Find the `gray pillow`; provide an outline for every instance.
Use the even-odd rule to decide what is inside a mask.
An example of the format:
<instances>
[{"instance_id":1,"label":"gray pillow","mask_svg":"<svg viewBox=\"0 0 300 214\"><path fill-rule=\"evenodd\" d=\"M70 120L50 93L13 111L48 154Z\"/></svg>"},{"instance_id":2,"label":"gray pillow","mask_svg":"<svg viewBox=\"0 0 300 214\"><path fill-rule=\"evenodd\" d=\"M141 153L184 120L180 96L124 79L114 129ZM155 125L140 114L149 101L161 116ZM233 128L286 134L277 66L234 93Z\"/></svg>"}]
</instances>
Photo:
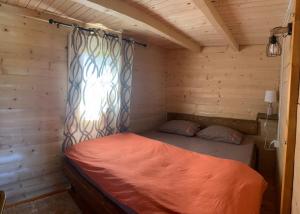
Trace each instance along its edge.
<instances>
[{"instance_id":1,"label":"gray pillow","mask_svg":"<svg viewBox=\"0 0 300 214\"><path fill-rule=\"evenodd\" d=\"M199 131L200 125L194 122L182 120L172 120L163 124L159 129L159 131L163 132L170 133L187 136L193 136Z\"/></svg>"},{"instance_id":2,"label":"gray pillow","mask_svg":"<svg viewBox=\"0 0 300 214\"><path fill-rule=\"evenodd\" d=\"M212 125L200 131L196 134L197 136L205 139L210 140L228 143L236 144L240 144L243 138L243 134L233 129L227 127L215 125Z\"/></svg>"}]
</instances>

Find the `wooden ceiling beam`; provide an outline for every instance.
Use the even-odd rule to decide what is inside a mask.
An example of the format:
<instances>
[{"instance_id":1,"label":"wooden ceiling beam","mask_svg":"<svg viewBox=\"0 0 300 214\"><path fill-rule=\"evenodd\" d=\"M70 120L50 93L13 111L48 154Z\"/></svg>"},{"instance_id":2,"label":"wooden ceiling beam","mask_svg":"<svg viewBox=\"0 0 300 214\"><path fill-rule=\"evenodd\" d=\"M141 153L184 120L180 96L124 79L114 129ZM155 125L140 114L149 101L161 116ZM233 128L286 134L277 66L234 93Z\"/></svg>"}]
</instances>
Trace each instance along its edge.
<instances>
[{"instance_id":1,"label":"wooden ceiling beam","mask_svg":"<svg viewBox=\"0 0 300 214\"><path fill-rule=\"evenodd\" d=\"M0 13L7 14L13 14L19 16L27 17L33 19L34 19L45 22L49 22L49 19L55 19L56 21L63 22L69 22L77 24L84 25L84 23L79 21L79 20L69 18L65 18L52 14L42 12L44 13L42 13L31 9L23 8L22 7L7 5L9 4L0 3Z\"/></svg>"},{"instance_id":2,"label":"wooden ceiling beam","mask_svg":"<svg viewBox=\"0 0 300 214\"><path fill-rule=\"evenodd\" d=\"M60 16L50 13L45 12L41 12L34 10L17 6L14 6L3 3L0 3L0 13L11 15L12 14L19 16L21 16L40 21L45 22L49 22L49 19L54 19L55 21L72 24L78 24L78 25L90 28L96 28L100 26L102 28L108 31L113 32L118 32L105 26L101 24L99 24L85 23L79 20L67 17L64 17Z\"/></svg>"},{"instance_id":3,"label":"wooden ceiling beam","mask_svg":"<svg viewBox=\"0 0 300 214\"><path fill-rule=\"evenodd\" d=\"M217 31L223 35L228 43L234 50L239 51L239 45L238 43L233 36L231 32L228 28L220 15L212 3L208 0L193 0L195 4L202 12L213 26L214 26Z\"/></svg>"},{"instance_id":4,"label":"wooden ceiling beam","mask_svg":"<svg viewBox=\"0 0 300 214\"><path fill-rule=\"evenodd\" d=\"M156 33L190 50L195 51L200 51L201 49L200 44L189 37L183 33L182 33L175 28L168 24L163 22L155 17L142 10L127 3L122 0L71 0L75 2L79 3L85 6L107 14L109 14L124 20L124 19L130 22L136 23L137 22L143 26Z\"/></svg>"}]
</instances>

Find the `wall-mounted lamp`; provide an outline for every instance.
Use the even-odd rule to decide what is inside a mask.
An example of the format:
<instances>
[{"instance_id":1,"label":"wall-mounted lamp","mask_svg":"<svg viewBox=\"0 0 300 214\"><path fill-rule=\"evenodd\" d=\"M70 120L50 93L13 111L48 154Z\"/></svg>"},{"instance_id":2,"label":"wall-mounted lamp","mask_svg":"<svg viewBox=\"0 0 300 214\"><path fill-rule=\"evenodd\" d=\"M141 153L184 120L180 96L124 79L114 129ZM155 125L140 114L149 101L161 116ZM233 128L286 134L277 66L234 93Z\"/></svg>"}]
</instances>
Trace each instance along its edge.
<instances>
[{"instance_id":1,"label":"wall-mounted lamp","mask_svg":"<svg viewBox=\"0 0 300 214\"><path fill-rule=\"evenodd\" d=\"M280 56L282 52L282 48L280 43L280 39L292 34L292 23L287 23L289 24L285 27L277 27L273 28L270 32L271 36L269 37L269 41L266 50L266 55L269 57Z\"/></svg>"},{"instance_id":2,"label":"wall-mounted lamp","mask_svg":"<svg viewBox=\"0 0 300 214\"><path fill-rule=\"evenodd\" d=\"M273 109L272 104L276 102L277 98L276 93L276 91L272 90L266 90L265 92L265 96L264 100L267 104L268 102L267 115L268 116L269 116L273 114Z\"/></svg>"}]
</instances>

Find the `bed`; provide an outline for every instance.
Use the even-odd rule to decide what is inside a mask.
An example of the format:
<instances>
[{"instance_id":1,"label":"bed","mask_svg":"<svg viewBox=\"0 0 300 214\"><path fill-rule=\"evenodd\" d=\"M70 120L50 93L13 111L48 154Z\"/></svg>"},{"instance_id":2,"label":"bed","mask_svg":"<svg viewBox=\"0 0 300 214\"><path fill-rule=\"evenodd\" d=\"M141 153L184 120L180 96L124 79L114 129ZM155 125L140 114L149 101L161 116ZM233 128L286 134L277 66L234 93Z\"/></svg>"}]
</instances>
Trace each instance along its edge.
<instances>
[{"instance_id":1,"label":"bed","mask_svg":"<svg viewBox=\"0 0 300 214\"><path fill-rule=\"evenodd\" d=\"M256 168L257 159L257 155L256 146L252 136L245 136L245 137L240 145L237 145L219 142L207 140L196 137L189 137L173 134L165 133L157 131L148 131L150 132L145 132L140 135L150 138L158 140L184 149L195 152L209 155L226 159L230 159L239 161L248 165L252 167L252 168Z\"/></svg>"},{"instance_id":2,"label":"bed","mask_svg":"<svg viewBox=\"0 0 300 214\"><path fill-rule=\"evenodd\" d=\"M225 145L222 143L209 141L193 137L187 137L153 131L144 133L140 136L133 136L140 141L151 142L150 145L158 143L160 149L169 154L173 153L184 157L192 154L193 158L188 158L183 162L188 164L191 159L199 159L199 162L209 163L211 161L212 165L204 169L200 169L203 165L196 162L191 162L188 166L196 166L201 167L197 171L208 171L213 170L212 175L217 175L225 167L224 174L219 176L219 179L228 177L228 169L232 167L235 175L242 172L240 176L247 176L242 179L248 182L239 185L241 186L254 185L245 192L255 189L257 193L248 193L245 195L238 190L240 187L235 188L229 185L220 186L211 194L217 197L228 198L233 202L237 197L231 198L231 191L236 190L238 191L234 194L245 199L236 201L236 207L248 207L244 204L251 204L247 195L256 195L252 205L253 210L249 213L259 213L259 204L266 184L262 177L247 166L254 166L256 157L255 146L251 138L245 138L241 145ZM142 210L149 210L149 207L145 209L139 203L139 199L132 204L122 201L122 193L120 197L119 188L105 189L112 184L102 180L102 184L97 183L99 170L95 165L91 168L91 162L96 162L94 157L87 157L92 158L89 163L78 159L86 154L77 155L75 152L75 156L66 155L65 164L64 163L65 172L72 186L70 192L84 213L138 213ZM146 186L145 190L146 194L152 195L152 198L157 198L150 203L158 204L163 204L167 201L165 206L161 210L155 206L150 206L153 211L143 213L181 213L171 201L179 199L166 196L152 190L157 188L146 183L141 184L142 189ZM222 204L218 198L219 206L225 206L221 209L229 209L225 212L218 212L218 207L213 213L238 213L231 205L228 207ZM193 207L189 210L184 213L195 213L195 206L187 205L183 208ZM223 188L230 194L220 196L219 190ZM211 184L211 189L224 181L219 180ZM211 213L206 211L212 208L205 208L199 213ZM116 171L125 171L126 166L122 166ZM87 152L90 156L96 156L92 155L94 148ZM176 204L180 204L186 197L182 197ZM121 192L126 192L130 187L124 187ZM168 175L168 177L177 177L178 171L173 175ZM178 183L173 180L171 185L175 187ZM136 181L134 179L125 183L127 185ZM204 191L209 185L205 185L200 188ZM212 200L206 206L212 207ZM202 184L208 182L210 179L203 180ZM194 186L195 183L191 184L187 183L186 186ZM100 179L107 176L107 174L100 176ZM237 181L230 181L232 186ZM172 194L172 189L165 189ZM143 168L147 169L148 161ZM156 155L149 159L156 159ZM165 161L164 156L161 156L164 163ZM97 174L93 174L96 167ZM133 202L135 197L130 196ZM123 156L121 153L115 157ZM112 171L112 169L106 169L105 171ZM129 145L133 140L128 140ZM126 158L120 164L127 161ZM141 158L138 162L144 162ZM189 194L193 194L193 188ZM122 142L127 140L122 138ZM122 151L128 149L124 147ZM115 165L110 162L110 166ZM201 179L202 175L197 175ZM229 176L230 180L234 176ZM248 178L253 176L253 180ZM183 164L176 167L180 168ZM220 165L224 166L217 169ZM147 200L141 197L145 202ZM142 178L137 180L143 181ZM102 148L99 150L107 150ZM133 195L137 195L136 191ZM186 201L184 204L190 203ZM212 191L209 188L208 192ZM147 153L143 155L146 157ZM120 183L118 181L113 183ZM227 186L231 188L224 188ZM115 177L110 174L109 176ZM91 145L90 143L85 145ZM203 199L197 201L203 201Z\"/></svg>"}]
</instances>

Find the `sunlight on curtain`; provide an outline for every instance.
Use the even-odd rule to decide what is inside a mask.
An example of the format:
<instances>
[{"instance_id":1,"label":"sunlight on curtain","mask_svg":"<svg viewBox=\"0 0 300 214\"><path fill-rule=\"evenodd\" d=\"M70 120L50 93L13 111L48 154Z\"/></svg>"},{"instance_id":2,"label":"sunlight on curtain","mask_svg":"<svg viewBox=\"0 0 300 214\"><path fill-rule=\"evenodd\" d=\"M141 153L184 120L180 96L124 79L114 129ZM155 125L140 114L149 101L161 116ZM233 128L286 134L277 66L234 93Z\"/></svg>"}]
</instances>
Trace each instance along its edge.
<instances>
[{"instance_id":1,"label":"sunlight on curtain","mask_svg":"<svg viewBox=\"0 0 300 214\"><path fill-rule=\"evenodd\" d=\"M69 38L69 49L68 53L69 61L68 86L67 104L64 135L63 150L72 145L80 142L121 132L127 131L129 126L129 121L132 72L134 45L131 41L122 41L121 37L111 37L101 30L93 30L92 32L84 31L75 27Z\"/></svg>"},{"instance_id":2,"label":"sunlight on curtain","mask_svg":"<svg viewBox=\"0 0 300 214\"><path fill-rule=\"evenodd\" d=\"M106 101L108 100L109 92L112 88L113 85L116 85L116 90L119 90L118 83L116 78L114 79L111 72L111 67L109 61L105 66L101 75L99 75L95 72L90 71L86 71L86 75L85 80L81 86L81 91L83 98L80 104L80 115L85 115L82 117L86 120L93 120L91 121L99 120L102 112L106 112L108 108L108 105L106 105ZM119 104L114 107L118 108Z\"/></svg>"}]
</instances>

